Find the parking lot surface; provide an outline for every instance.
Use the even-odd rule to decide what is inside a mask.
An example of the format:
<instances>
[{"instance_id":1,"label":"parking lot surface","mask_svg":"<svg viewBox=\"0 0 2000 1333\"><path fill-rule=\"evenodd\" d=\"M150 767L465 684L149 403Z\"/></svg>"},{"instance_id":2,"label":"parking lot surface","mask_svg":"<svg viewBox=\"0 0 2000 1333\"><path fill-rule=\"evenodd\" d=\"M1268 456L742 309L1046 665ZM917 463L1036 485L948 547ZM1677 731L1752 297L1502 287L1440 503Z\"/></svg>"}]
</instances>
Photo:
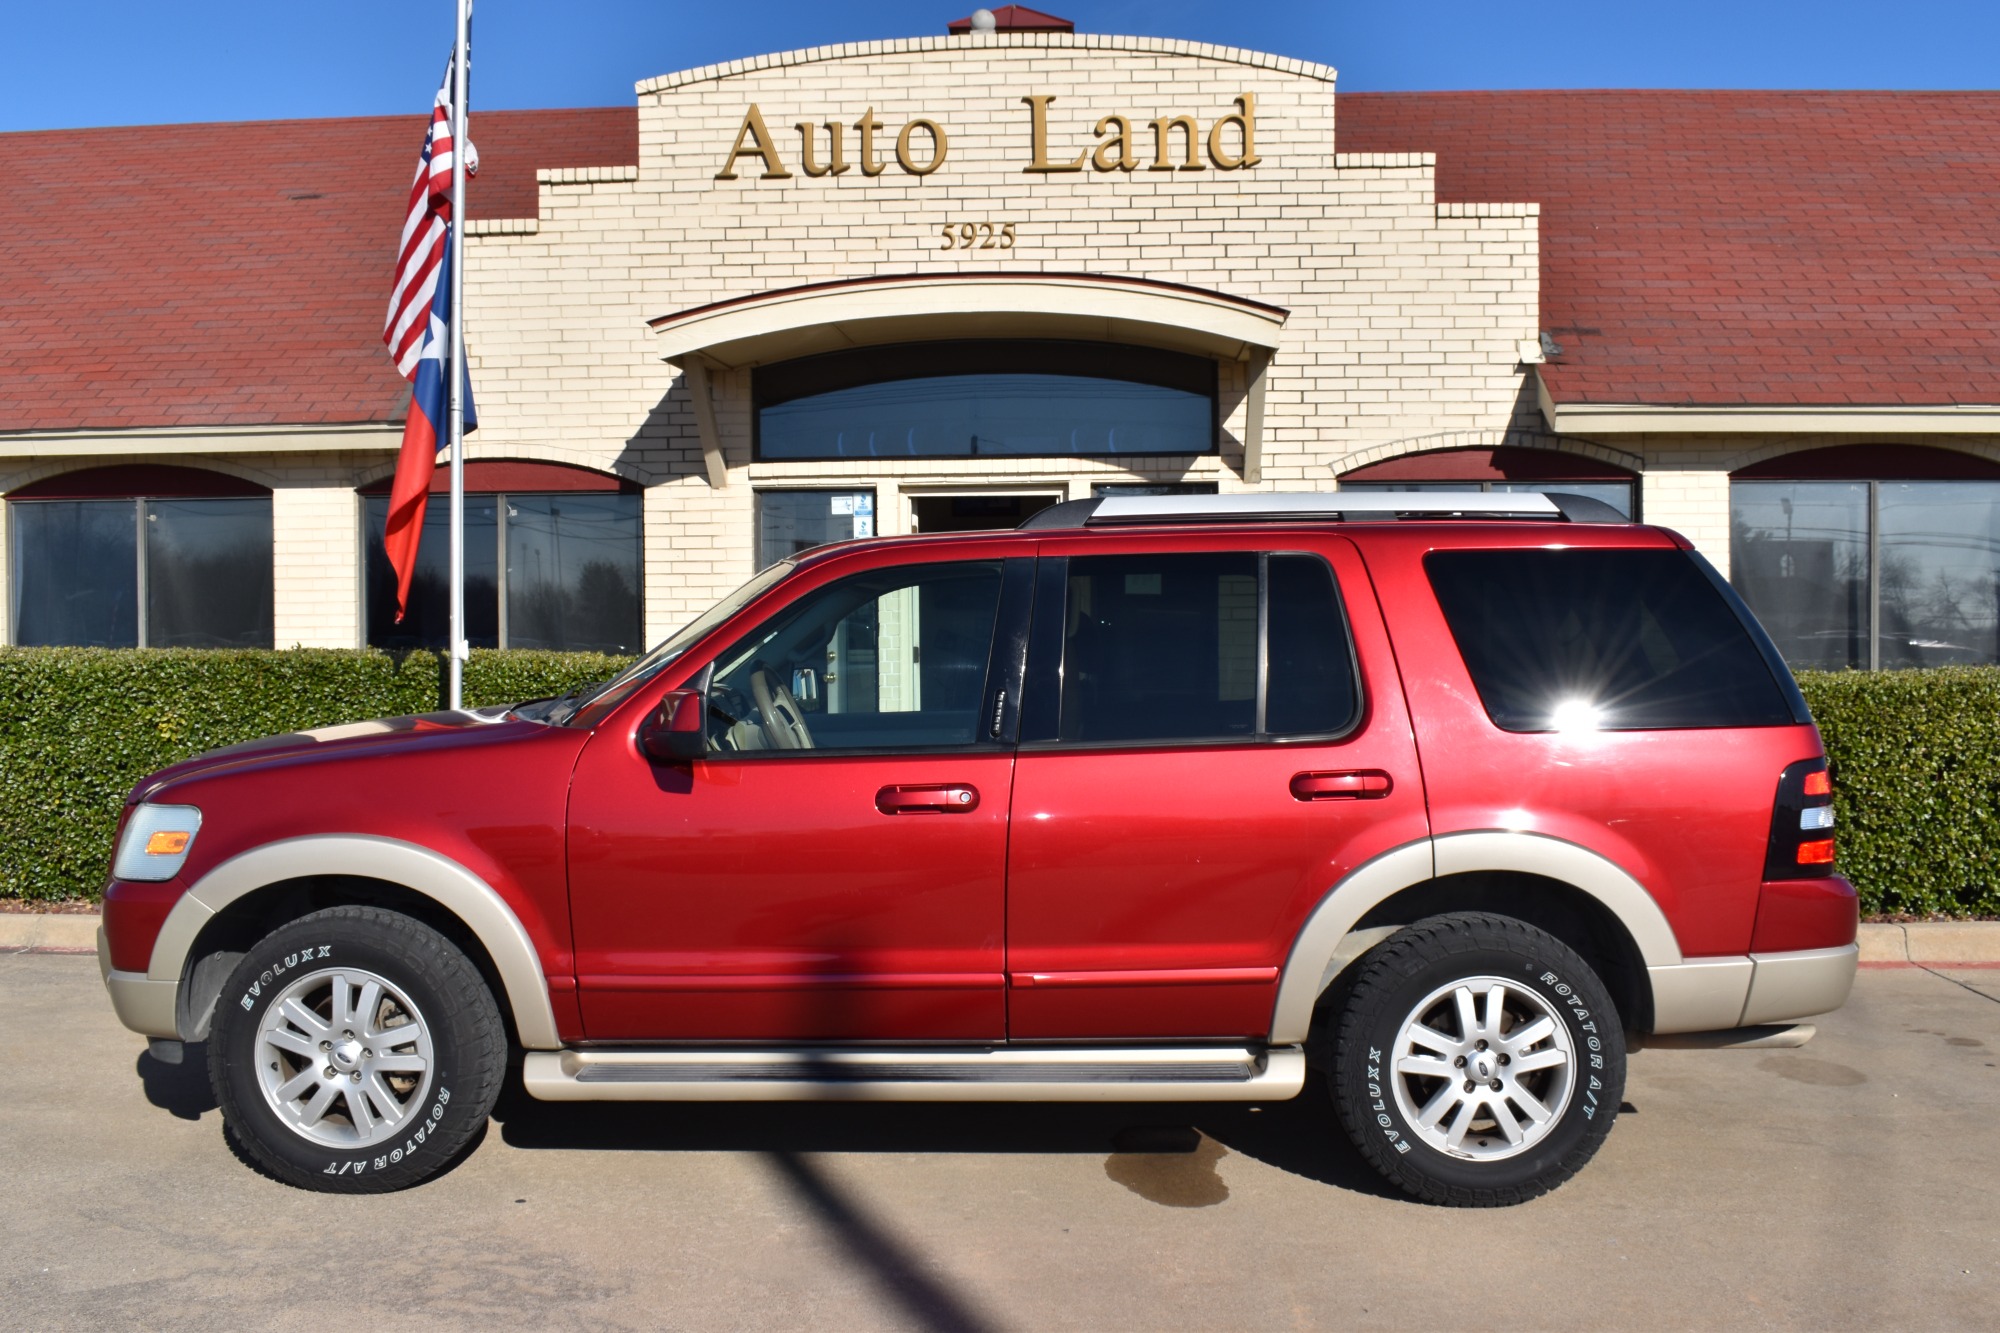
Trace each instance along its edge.
<instances>
[{"instance_id":1,"label":"parking lot surface","mask_svg":"<svg viewBox=\"0 0 2000 1333\"><path fill-rule=\"evenodd\" d=\"M400 1195L355 1198L304 1194L260 1178L231 1154L198 1065L162 1066L115 1021L88 956L0 954L0 1142L7 1154L7 1206L0 1210L0 1328L301 1328L1119 1328L1992 1328L2000 1305L2000 970L1864 970L1850 1002L1798 1050L1642 1050L1632 1058L1626 1109L1597 1160L1553 1195L1508 1211L1439 1210L1387 1192L1347 1145L1322 1095L1264 1108L1015 1106L510 1106L469 1159L433 1184Z\"/></svg>"}]
</instances>

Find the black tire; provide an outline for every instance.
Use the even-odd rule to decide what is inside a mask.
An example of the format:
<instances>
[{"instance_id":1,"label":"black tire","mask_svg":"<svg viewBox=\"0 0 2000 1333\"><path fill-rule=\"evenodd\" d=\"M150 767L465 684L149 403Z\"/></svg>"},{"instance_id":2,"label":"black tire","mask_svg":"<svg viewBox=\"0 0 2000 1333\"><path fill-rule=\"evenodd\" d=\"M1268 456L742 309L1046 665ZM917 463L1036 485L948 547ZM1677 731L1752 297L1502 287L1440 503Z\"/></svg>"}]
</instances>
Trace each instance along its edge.
<instances>
[{"instance_id":1,"label":"black tire","mask_svg":"<svg viewBox=\"0 0 2000 1333\"><path fill-rule=\"evenodd\" d=\"M248 1160L282 1182L304 1189L349 1194L389 1192L416 1185L450 1166L476 1142L502 1086L509 1047L492 992L463 952L435 930L409 917L375 907L347 906L318 911L279 928L246 953L221 993L209 1042L209 1074L227 1129ZM334 1007L343 1003L357 1016L344 1024ZM380 997L370 1006L369 980L380 986ZM311 1016L288 1022L279 1016L302 1011ZM277 1009L286 998L296 1001L301 1010ZM316 1046L329 1054L305 1057Z\"/></svg>"},{"instance_id":2,"label":"black tire","mask_svg":"<svg viewBox=\"0 0 2000 1333\"><path fill-rule=\"evenodd\" d=\"M1340 1120L1363 1156L1390 1180L1420 1199L1455 1206L1502 1206L1533 1199L1567 1180L1591 1158L1610 1130L1624 1092L1625 1044L1621 1021L1602 983L1586 964L1559 940L1516 919L1486 913L1462 912L1426 918L1392 936L1364 958L1337 1023L1330 1080ZM1551 1020L1546 1038L1524 1041L1511 1056L1507 1049L1543 1017ZM1504 1016L1488 1024L1495 981ZM1449 1079L1417 1072L1432 1064L1454 1071ZM1466 999L1477 1021L1468 1033L1462 1021ZM1461 1113L1466 1121L1454 1145L1451 1133ZM1426 1110L1437 1116L1437 1125L1422 1124ZM1513 1066L1531 1063L1543 1066L1524 1073ZM1450 1051L1439 1048L1439 1036L1452 1039ZM1529 1103L1547 1114L1538 1124Z\"/></svg>"}]
</instances>

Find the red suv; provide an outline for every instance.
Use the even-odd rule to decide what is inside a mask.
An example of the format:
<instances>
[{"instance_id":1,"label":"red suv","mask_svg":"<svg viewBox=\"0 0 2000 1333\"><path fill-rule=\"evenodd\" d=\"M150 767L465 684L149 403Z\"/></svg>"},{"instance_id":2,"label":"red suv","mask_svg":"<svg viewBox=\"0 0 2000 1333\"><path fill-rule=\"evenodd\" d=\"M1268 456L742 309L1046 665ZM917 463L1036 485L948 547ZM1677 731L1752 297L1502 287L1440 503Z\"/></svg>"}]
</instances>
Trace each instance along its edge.
<instances>
[{"instance_id":1,"label":"red suv","mask_svg":"<svg viewBox=\"0 0 2000 1333\"><path fill-rule=\"evenodd\" d=\"M1855 973L1856 896L1834 869L1830 782L1820 740L1786 667L1742 603L1684 539L1569 496L1260 494L1113 498L1054 506L1015 531L845 542L774 565L615 679L574 697L286 735L201 756L152 776L130 794L106 897L101 962L118 1015L168 1061L202 1041L224 1118L260 1165L295 1186L365 1193L419 1183L467 1147L520 1051L525 1092L549 1100L1222 1100L1289 1099L1321 1067L1347 1131L1370 1161L1408 1191L1439 1202L1488 1205L1532 1198L1574 1173L1604 1139L1621 1100L1627 1032L1687 1032L1791 1020L1841 1005Z\"/></svg>"}]
</instances>

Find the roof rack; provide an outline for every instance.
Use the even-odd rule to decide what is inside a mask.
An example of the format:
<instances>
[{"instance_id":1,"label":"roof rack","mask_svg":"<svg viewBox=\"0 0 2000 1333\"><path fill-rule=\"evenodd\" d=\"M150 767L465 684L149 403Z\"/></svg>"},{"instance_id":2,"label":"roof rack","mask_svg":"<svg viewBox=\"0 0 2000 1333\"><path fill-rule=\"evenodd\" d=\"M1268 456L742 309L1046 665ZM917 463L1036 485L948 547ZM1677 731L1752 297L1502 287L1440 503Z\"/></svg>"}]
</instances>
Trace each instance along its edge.
<instances>
[{"instance_id":1,"label":"roof rack","mask_svg":"<svg viewBox=\"0 0 2000 1333\"><path fill-rule=\"evenodd\" d=\"M1055 504L1030 516L1019 525L1024 529L1099 527L1149 523L1310 520L1377 521L1454 519L1520 519L1550 521L1625 523L1629 520L1608 504L1590 497L1561 493L1464 491L1460 492L1264 492L1217 495L1113 496Z\"/></svg>"}]
</instances>

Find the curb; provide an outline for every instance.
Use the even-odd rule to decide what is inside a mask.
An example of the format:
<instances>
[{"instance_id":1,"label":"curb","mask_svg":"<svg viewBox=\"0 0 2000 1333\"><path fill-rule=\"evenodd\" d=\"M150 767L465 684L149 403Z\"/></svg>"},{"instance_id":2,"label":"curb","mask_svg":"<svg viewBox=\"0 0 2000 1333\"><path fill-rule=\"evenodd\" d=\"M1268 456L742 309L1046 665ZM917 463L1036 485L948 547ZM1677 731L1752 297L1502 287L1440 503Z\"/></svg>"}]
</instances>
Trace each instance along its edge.
<instances>
[{"instance_id":1,"label":"curb","mask_svg":"<svg viewBox=\"0 0 2000 1333\"><path fill-rule=\"evenodd\" d=\"M0 914L0 949L24 949L57 952L95 952L97 933L102 920L99 914L9 912Z\"/></svg>"},{"instance_id":2,"label":"curb","mask_svg":"<svg viewBox=\"0 0 2000 1333\"><path fill-rule=\"evenodd\" d=\"M1966 965L2000 965L2000 922L1930 922L1903 925L1889 924L1864 924L1859 927L1860 961L1863 966Z\"/></svg>"},{"instance_id":3,"label":"curb","mask_svg":"<svg viewBox=\"0 0 2000 1333\"><path fill-rule=\"evenodd\" d=\"M2000 922L1943 922L1902 925L1865 923L1859 927L1860 962L1863 966L1962 965L2000 965ZM30 913L0 913L0 949L29 949L95 952L100 915Z\"/></svg>"}]
</instances>

